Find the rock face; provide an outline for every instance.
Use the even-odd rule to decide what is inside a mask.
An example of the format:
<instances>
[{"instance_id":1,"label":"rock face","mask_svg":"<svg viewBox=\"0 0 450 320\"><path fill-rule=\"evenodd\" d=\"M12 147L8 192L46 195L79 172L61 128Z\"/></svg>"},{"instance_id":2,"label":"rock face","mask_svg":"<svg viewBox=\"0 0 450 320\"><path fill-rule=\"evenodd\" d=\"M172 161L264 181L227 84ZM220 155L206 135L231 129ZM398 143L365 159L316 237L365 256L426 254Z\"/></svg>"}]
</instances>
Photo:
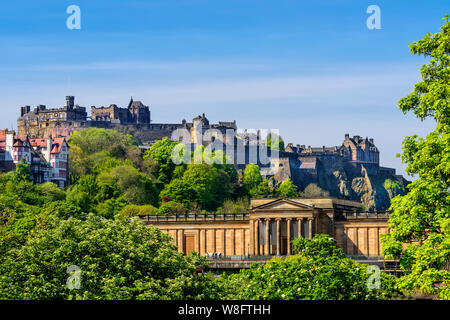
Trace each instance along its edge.
<instances>
[{"instance_id":1,"label":"rock face","mask_svg":"<svg viewBox=\"0 0 450 320\"><path fill-rule=\"evenodd\" d=\"M350 137L346 135L342 145L330 148L315 148L300 146L294 147L290 143L284 152L280 153L280 159L271 164L274 171L274 178L278 183L289 177L300 190L300 195L310 196L322 196L326 193L330 196L345 199L360 201L364 210L387 210L390 206L390 201L394 196L405 193L405 187L409 182L400 175L396 175L395 169L379 166L379 152L373 143L373 139L362 139L358 136Z\"/></svg>"}]
</instances>

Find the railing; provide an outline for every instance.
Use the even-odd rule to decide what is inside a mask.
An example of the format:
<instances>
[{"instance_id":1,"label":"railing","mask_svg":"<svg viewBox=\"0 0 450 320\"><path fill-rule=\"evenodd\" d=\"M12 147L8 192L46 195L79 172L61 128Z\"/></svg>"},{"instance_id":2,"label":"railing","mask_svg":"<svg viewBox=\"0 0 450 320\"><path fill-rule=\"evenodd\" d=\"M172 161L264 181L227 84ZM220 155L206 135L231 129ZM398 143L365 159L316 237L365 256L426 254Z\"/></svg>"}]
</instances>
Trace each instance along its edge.
<instances>
[{"instance_id":1,"label":"railing","mask_svg":"<svg viewBox=\"0 0 450 320\"><path fill-rule=\"evenodd\" d=\"M207 253L205 257L209 260L212 261L267 261L278 255L228 255L224 255L220 252L215 252L213 253ZM286 257L286 255L281 256L281 255L278 257Z\"/></svg>"},{"instance_id":2,"label":"railing","mask_svg":"<svg viewBox=\"0 0 450 320\"><path fill-rule=\"evenodd\" d=\"M391 213L390 211L375 211L369 212L346 211L344 211L336 214L336 218L338 219L340 218L345 220L358 219L362 219L366 218L373 219L387 219Z\"/></svg>"},{"instance_id":3,"label":"railing","mask_svg":"<svg viewBox=\"0 0 450 320\"><path fill-rule=\"evenodd\" d=\"M196 222L207 221L245 221L249 220L249 213L225 213L227 214L211 213L202 214L186 213L188 214L174 215L139 215L140 219L147 222L188 222L192 221Z\"/></svg>"}]
</instances>

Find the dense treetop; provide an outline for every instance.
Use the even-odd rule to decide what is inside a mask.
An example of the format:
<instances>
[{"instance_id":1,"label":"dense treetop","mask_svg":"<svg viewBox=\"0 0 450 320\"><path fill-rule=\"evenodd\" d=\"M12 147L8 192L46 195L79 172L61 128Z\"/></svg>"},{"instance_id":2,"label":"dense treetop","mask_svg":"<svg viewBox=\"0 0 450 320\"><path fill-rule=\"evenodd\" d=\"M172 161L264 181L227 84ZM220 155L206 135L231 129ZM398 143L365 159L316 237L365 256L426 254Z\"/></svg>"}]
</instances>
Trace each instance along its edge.
<instances>
[{"instance_id":1,"label":"dense treetop","mask_svg":"<svg viewBox=\"0 0 450 320\"><path fill-rule=\"evenodd\" d=\"M400 284L406 290L419 289L426 293L438 293L441 298L450 299L450 139L450 117L448 101L450 94L450 22L447 15L441 32L427 35L422 39L410 45L411 53L422 55L429 58L429 62L421 67L422 81L415 85L413 92L399 101L398 105L404 113L412 112L421 120L431 117L436 123L436 129L422 139L415 135L404 138L402 159L407 165L406 171L412 175L417 175L418 179L407 186L409 192L403 196L398 196L392 199L392 213L388 224L393 231L383 237L384 255L400 258L401 265L411 272L401 279Z\"/></svg>"}]
</instances>

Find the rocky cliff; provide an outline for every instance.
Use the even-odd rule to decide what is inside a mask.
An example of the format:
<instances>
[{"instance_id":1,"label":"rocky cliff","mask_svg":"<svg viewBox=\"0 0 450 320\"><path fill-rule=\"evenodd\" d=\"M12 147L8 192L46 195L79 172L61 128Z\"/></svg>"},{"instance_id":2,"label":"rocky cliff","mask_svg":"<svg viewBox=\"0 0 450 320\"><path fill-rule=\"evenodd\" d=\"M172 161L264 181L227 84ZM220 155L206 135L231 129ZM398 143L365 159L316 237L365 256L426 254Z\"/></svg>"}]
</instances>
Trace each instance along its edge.
<instances>
[{"instance_id":1,"label":"rocky cliff","mask_svg":"<svg viewBox=\"0 0 450 320\"><path fill-rule=\"evenodd\" d=\"M283 161L283 165L274 177L277 182L283 181L289 177L299 189L301 196L310 197L330 196L340 198L359 201L361 202L364 210L387 210L390 206L390 201L394 196L406 193L406 186L409 182L400 175L395 175L395 169L381 167L377 165L342 161L338 159L324 159L316 158L314 168L301 169L301 160L297 159L292 159Z\"/></svg>"}]
</instances>

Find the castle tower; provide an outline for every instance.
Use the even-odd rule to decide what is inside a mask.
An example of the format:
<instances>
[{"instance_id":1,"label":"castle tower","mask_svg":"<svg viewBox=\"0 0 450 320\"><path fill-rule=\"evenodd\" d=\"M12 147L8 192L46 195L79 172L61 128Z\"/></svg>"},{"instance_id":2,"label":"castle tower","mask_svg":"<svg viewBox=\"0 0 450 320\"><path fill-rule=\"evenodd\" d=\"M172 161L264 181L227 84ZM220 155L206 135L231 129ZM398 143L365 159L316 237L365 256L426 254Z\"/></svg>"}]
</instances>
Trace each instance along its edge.
<instances>
[{"instance_id":1,"label":"castle tower","mask_svg":"<svg viewBox=\"0 0 450 320\"><path fill-rule=\"evenodd\" d=\"M66 96L66 106L65 106L68 110L72 110L74 106L74 96Z\"/></svg>"}]
</instances>

